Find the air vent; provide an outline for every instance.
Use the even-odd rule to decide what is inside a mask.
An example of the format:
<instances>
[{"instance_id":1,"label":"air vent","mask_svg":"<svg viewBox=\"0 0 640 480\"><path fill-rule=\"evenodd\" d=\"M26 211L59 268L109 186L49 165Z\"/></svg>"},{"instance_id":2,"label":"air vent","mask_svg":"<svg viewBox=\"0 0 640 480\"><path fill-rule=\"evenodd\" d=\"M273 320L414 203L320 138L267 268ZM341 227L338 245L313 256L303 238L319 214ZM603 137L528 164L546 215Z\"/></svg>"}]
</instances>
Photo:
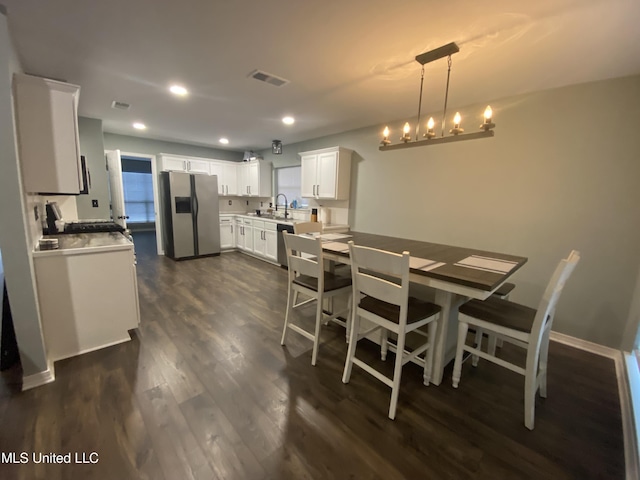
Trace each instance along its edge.
<instances>
[{"instance_id":1,"label":"air vent","mask_svg":"<svg viewBox=\"0 0 640 480\"><path fill-rule=\"evenodd\" d=\"M115 109L125 110L129 110L131 106L130 104L123 102L113 100L111 107Z\"/></svg>"},{"instance_id":2,"label":"air vent","mask_svg":"<svg viewBox=\"0 0 640 480\"><path fill-rule=\"evenodd\" d=\"M257 80L268 83L277 87L280 87L290 82L287 80L259 70L255 70L248 75Z\"/></svg>"}]
</instances>

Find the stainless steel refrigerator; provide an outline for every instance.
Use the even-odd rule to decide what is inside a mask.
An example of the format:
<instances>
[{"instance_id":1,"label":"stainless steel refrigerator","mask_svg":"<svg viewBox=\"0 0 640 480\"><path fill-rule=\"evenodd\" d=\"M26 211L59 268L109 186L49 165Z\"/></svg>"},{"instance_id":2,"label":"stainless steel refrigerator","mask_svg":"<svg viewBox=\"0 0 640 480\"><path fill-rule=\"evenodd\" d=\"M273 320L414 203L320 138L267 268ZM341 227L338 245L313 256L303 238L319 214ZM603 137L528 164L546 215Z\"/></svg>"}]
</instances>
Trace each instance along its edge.
<instances>
[{"instance_id":1,"label":"stainless steel refrigerator","mask_svg":"<svg viewBox=\"0 0 640 480\"><path fill-rule=\"evenodd\" d=\"M161 192L163 208L164 237L165 254L174 259L190 258L209 255L215 255L220 253L220 239L218 185L217 176L200 175L177 172L161 172Z\"/></svg>"}]
</instances>

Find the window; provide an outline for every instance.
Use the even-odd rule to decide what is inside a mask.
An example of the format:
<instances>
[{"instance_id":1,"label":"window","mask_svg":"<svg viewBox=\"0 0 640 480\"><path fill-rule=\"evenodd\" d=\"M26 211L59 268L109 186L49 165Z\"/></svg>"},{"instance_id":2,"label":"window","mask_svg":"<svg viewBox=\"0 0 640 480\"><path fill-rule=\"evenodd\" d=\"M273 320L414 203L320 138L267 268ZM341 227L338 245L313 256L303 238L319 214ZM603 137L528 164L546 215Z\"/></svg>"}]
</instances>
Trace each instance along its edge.
<instances>
[{"instance_id":1,"label":"window","mask_svg":"<svg viewBox=\"0 0 640 480\"><path fill-rule=\"evenodd\" d=\"M126 215L130 218L126 222L133 223L151 223L155 222L151 165L149 161L125 158L122 158L122 175L125 206Z\"/></svg>"},{"instance_id":2,"label":"window","mask_svg":"<svg viewBox=\"0 0 640 480\"><path fill-rule=\"evenodd\" d=\"M301 169L300 165L295 167L276 168L275 182L276 194L283 193L286 197L290 205L295 199L298 207L308 206L308 199L301 197ZM281 198L277 201L281 204L284 202Z\"/></svg>"}]
</instances>

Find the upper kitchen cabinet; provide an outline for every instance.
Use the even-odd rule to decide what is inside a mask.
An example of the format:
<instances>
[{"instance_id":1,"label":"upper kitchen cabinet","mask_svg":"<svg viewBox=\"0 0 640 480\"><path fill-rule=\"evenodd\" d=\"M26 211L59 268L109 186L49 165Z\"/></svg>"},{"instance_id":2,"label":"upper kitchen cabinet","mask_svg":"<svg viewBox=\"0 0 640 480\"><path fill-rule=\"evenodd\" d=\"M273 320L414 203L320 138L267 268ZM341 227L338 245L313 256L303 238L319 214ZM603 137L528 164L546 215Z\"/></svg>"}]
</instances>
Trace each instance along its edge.
<instances>
[{"instance_id":1,"label":"upper kitchen cabinet","mask_svg":"<svg viewBox=\"0 0 640 480\"><path fill-rule=\"evenodd\" d=\"M253 160L253 161L241 163L238 167L238 194L242 196L265 197L270 197L272 194L272 163L267 161Z\"/></svg>"},{"instance_id":2,"label":"upper kitchen cabinet","mask_svg":"<svg viewBox=\"0 0 640 480\"><path fill-rule=\"evenodd\" d=\"M208 160L204 160L170 155L164 154L160 154L161 171L174 171L198 174L202 174L209 175L210 172L209 167L210 162Z\"/></svg>"},{"instance_id":3,"label":"upper kitchen cabinet","mask_svg":"<svg viewBox=\"0 0 640 480\"><path fill-rule=\"evenodd\" d=\"M338 146L324 149L298 153L301 157L301 193L302 197L321 199L344 200L349 199L351 160L352 151Z\"/></svg>"},{"instance_id":4,"label":"upper kitchen cabinet","mask_svg":"<svg viewBox=\"0 0 640 480\"><path fill-rule=\"evenodd\" d=\"M84 188L81 165L77 113L80 86L23 74L15 74L13 84L15 97L19 150L25 191L34 193L79 194Z\"/></svg>"},{"instance_id":5,"label":"upper kitchen cabinet","mask_svg":"<svg viewBox=\"0 0 640 480\"><path fill-rule=\"evenodd\" d=\"M218 192L220 196L238 196L238 164L230 161L214 161L210 163L210 174L218 177Z\"/></svg>"}]
</instances>

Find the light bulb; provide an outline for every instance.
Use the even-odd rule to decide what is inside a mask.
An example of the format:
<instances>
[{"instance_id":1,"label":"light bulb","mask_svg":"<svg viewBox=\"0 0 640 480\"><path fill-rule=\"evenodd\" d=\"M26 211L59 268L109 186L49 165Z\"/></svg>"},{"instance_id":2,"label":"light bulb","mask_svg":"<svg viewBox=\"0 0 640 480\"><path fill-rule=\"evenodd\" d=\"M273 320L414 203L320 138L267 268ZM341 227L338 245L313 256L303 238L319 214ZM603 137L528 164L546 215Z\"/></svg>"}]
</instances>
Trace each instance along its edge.
<instances>
[{"instance_id":1,"label":"light bulb","mask_svg":"<svg viewBox=\"0 0 640 480\"><path fill-rule=\"evenodd\" d=\"M485 123L487 123L491 122L492 116L492 110L490 106L487 106L484 112L484 115Z\"/></svg>"},{"instance_id":2,"label":"light bulb","mask_svg":"<svg viewBox=\"0 0 640 480\"><path fill-rule=\"evenodd\" d=\"M461 116L459 112L456 112L455 116L454 117L454 127L458 128L461 122Z\"/></svg>"},{"instance_id":3,"label":"light bulb","mask_svg":"<svg viewBox=\"0 0 640 480\"><path fill-rule=\"evenodd\" d=\"M388 127L385 127L384 132L383 130L383 135L386 139L389 136L390 132Z\"/></svg>"},{"instance_id":4,"label":"light bulb","mask_svg":"<svg viewBox=\"0 0 640 480\"><path fill-rule=\"evenodd\" d=\"M427 123L427 127L430 131L431 130L434 128L435 123L433 117L430 117Z\"/></svg>"},{"instance_id":5,"label":"light bulb","mask_svg":"<svg viewBox=\"0 0 640 480\"><path fill-rule=\"evenodd\" d=\"M403 128L403 133L406 135L408 135L410 131L410 126L408 122L406 122Z\"/></svg>"}]
</instances>

